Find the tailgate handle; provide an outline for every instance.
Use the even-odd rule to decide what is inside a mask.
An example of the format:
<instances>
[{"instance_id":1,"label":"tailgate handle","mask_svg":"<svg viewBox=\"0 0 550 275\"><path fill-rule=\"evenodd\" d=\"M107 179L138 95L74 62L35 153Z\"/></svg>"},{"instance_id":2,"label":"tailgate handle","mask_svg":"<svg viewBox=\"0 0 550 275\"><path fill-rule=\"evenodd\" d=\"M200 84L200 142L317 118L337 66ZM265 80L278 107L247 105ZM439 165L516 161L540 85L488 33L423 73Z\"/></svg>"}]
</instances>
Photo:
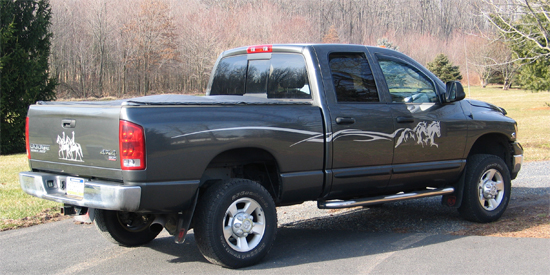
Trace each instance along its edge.
<instances>
[{"instance_id":1,"label":"tailgate handle","mask_svg":"<svg viewBox=\"0 0 550 275\"><path fill-rule=\"evenodd\" d=\"M62 127L65 128L75 128L76 122L76 120L67 119L63 119L62 122Z\"/></svg>"}]
</instances>

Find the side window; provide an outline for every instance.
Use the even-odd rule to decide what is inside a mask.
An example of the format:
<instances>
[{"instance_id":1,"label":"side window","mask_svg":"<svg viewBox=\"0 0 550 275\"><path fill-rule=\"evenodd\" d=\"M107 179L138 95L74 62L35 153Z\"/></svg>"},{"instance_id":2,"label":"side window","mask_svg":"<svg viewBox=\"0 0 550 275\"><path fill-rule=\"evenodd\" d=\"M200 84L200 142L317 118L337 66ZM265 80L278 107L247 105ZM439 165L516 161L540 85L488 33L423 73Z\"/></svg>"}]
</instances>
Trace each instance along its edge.
<instances>
[{"instance_id":1,"label":"side window","mask_svg":"<svg viewBox=\"0 0 550 275\"><path fill-rule=\"evenodd\" d=\"M434 85L432 81L417 69L407 64L392 60L386 60L380 59L379 63L389 89L393 102L414 103L422 103L437 102L437 98Z\"/></svg>"},{"instance_id":2,"label":"side window","mask_svg":"<svg viewBox=\"0 0 550 275\"><path fill-rule=\"evenodd\" d=\"M379 102L379 97L373 75L365 55L361 53L333 53L329 55L329 63L333 82L338 102Z\"/></svg>"}]
</instances>

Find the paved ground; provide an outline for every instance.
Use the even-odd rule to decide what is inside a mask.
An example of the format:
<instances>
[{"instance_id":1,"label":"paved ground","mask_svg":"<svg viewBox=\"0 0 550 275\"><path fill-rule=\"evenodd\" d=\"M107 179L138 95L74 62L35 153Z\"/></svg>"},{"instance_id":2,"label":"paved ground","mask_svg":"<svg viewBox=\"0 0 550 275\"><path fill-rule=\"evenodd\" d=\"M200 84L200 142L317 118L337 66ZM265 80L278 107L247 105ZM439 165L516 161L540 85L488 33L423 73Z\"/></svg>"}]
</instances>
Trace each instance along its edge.
<instances>
[{"instance_id":1,"label":"paved ground","mask_svg":"<svg viewBox=\"0 0 550 275\"><path fill-rule=\"evenodd\" d=\"M183 245L174 244L171 237L164 234L145 247L125 248L116 246L103 239L92 225L76 225L70 220L0 233L0 274L172 274L177 273L200 274L231 274L235 273L264 274L424 274L448 274L452 273L473 274L546 274L550 268L550 239L480 237L474 236L464 237L441 234L415 233L373 233L350 231L281 228L273 250L263 262L255 266L241 270L228 270L208 263L198 252L192 233Z\"/></svg>"},{"instance_id":2,"label":"paved ground","mask_svg":"<svg viewBox=\"0 0 550 275\"><path fill-rule=\"evenodd\" d=\"M92 225L79 225L69 220L15 230L0 232L0 274L169 274L178 273L201 274L231 274L235 273L262 274L447 274L547 274L550 269L550 239L459 236L447 234L462 229L470 224L461 220L454 210L440 206L437 197L389 204L368 210L360 208L340 211L317 210L312 202L278 209L280 227L273 250L259 265L239 270L228 270L208 263L199 253L192 232L183 245L175 245L171 237L165 232L147 246L136 248L119 247L104 240ZM550 162L527 163L515 183L510 207L518 207L516 202L537 198L534 202L548 204Z\"/></svg>"}]
</instances>

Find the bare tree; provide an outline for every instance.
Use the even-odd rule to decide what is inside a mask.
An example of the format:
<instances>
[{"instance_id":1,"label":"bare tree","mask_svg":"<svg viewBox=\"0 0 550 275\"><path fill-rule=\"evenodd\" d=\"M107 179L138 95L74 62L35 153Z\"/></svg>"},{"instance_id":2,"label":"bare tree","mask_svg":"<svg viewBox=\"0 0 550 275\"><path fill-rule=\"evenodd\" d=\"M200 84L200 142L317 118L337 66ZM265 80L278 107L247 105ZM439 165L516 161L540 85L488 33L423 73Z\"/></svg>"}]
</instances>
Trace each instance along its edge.
<instances>
[{"instance_id":1,"label":"bare tree","mask_svg":"<svg viewBox=\"0 0 550 275\"><path fill-rule=\"evenodd\" d=\"M468 63L478 75L480 79L480 84L484 89L489 83L490 79L498 73L498 67L502 61L498 59L499 42L493 39L486 39L481 36L473 36L469 38L468 47L468 57L469 61Z\"/></svg>"},{"instance_id":2,"label":"bare tree","mask_svg":"<svg viewBox=\"0 0 550 275\"><path fill-rule=\"evenodd\" d=\"M496 45L493 47L494 53L493 53L496 63L495 69L502 75L503 81L503 89L507 90L511 87L513 78L518 71L522 66L516 62L514 62L516 58L514 57L516 56L510 48L509 46L502 42L495 42Z\"/></svg>"},{"instance_id":3,"label":"bare tree","mask_svg":"<svg viewBox=\"0 0 550 275\"><path fill-rule=\"evenodd\" d=\"M135 55L131 57L140 75L138 79L139 84L143 79L143 88L139 85L138 91L143 91L143 96L148 94L150 87L150 82L153 72L157 66L162 66L166 60L174 58L175 54L175 39L177 36L175 32L175 26L170 15L168 4L157 0L145 0L140 3L137 17L129 22L125 27L125 32L129 35L134 38L133 44L136 48Z\"/></svg>"},{"instance_id":4,"label":"bare tree","mask_svg":"<svg viewBox=\"0 0 550 275\"><path fill-rule=\"evenodd\" d=\"M337 30L335 29L334 25L329 28L328 32L324 35L323 39L323 43L336 43L340 42L340 41Z\"/></svg>"}]
</instances>

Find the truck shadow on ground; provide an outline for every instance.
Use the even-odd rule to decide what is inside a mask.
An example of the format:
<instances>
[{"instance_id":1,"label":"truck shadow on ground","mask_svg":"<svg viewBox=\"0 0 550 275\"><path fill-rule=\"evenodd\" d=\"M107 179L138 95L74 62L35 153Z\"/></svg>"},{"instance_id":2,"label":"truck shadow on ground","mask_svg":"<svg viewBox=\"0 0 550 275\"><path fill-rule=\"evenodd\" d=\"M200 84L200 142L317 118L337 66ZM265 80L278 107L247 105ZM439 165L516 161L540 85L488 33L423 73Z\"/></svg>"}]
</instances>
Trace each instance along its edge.
<instances>
[{"instance_id":1,"label":"truck shadow on ground","mask_svg":"<svg viewBox=\"0 0 550 275\"><path fill-rule=\"evenodd\" d=\"M440 197L391 203L371 208L357 208L341 210L327 210L326 215L299 220L279 225L277 237L272 250L264 260L257 265L243 269L254 270L284 267L319 262L381 254L451 241L465 237L451 234L479 225L485 226L462 220L455 209L445 207L440 204ZM158 238L147 246L151 249L174 256L170 263L201 262L208 263L201 255L195 243L194 234L190 233L183 245L174 245L172 237ZM548 208L548 192L550 188L522 188L513 189L509 209L501 220L512 219L517 216L517 212L533 211L533 204ZM516 230L507 226L500 230ZM522 225L526 228L533 226L527 223Z\"/></svg>"},{"instance_id":2,"label":"truck shadow on ground","mask_svg":"<svg viewBox=\"0 0 550 275\"><path fill-rule=\"evenodd\" d=\"M273 248L269 254L257 265L241 269L239 270L259 270L294 266L312 263L345 259L388 253L455 240L464 237L460 236L429 234L376 233L349 231L287 228L280 228ZM200 253L195 243L194 234L190 233L184 245L175 245L171 237L160 238L147 245L150 249L173 256L174 258L166 262L175 264L188 263L200 263L210 264Z\"/></svg>"},{"instance_id":3,"label":"truck shadow on ground","mask_svg":"<svg viewBox=\"0 0 550 275\"><path fill-rule=\"evenodd\" d=\"M326 216L316 217L279 225L276 241L270 254L259 264L245 269L252 270L299 265L308 263L373 255L406 249L414 246L418 241L420 245L427 245L428 240L440 242L456 239L461 237L446 235L439 236L435 233L426 233L426 228L434 227L434 224L443 224L458 220L458 215L451 209L442 207L439 203L440 198L430 198L419 201L410 201L408 206L394 203L372 208L359 208L340 210L326 210ZM202 262L208 263L201 255L195 243L194 234L190 233L183 245L174 245L172 237L158 238L146 246L152 249L174 256L169 263ZM414 218L404 212L417 212ZM402 234L404 233L422 233L420 234Z\"/></svg>"}]
</instances>

